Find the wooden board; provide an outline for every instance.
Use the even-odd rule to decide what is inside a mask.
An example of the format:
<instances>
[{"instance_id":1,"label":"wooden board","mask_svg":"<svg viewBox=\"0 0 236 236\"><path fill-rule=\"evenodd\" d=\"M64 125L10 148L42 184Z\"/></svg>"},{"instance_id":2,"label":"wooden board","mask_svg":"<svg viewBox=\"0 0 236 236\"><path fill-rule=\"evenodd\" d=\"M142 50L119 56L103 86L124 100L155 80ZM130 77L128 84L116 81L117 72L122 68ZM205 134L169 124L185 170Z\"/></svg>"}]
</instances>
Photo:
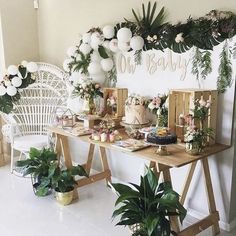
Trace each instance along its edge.
<instances>
[{"instance_id":1,"label":"wooden board","mask_svg":"<svg viewBox=\"0 0 236 236\"><path fill-rule=\"evenodd\" d=\"M139 151L133 152L124 151L116 148L109 143L95 142L89 139L89 136L76 137L64 131L63 129L55 127L49 127L48 130L52 132L53 132L70 137L76 138L87 143L92 143L96 145L121 152L126 153L130 155L150 161L154 161L159 163L165 165L172 167L180 167L185 165L197 161L195 160L200 160L208 156L215 154L224 150L228 149L230 146L221 144L215 144L206 148L203 154L195 156L192 156L185 152L185 148L184 145L180 144L176 144L170 145L168 147L168 151L172 154L168 156L160 156L156 154L156 147L150 147ZM124 130L120 130L120 134L123 138L124 139L128 138L128 137Z\"/></svg>"}]
</instances>

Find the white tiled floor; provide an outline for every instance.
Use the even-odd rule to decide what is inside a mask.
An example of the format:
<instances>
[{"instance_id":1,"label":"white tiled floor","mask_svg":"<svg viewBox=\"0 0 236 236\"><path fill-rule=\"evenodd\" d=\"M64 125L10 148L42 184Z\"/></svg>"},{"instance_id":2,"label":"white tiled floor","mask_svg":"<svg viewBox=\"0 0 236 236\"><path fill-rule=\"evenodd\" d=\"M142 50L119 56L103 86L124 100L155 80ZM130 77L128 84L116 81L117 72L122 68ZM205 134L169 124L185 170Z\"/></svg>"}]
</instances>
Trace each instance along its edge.
<instances>
[{"instance_id":1,"label":"white tiled floor","mask_svg":"<svg viewBox=\"0 0 236 236\"><path fill-rule=\"evenodd\" d=\"M66 207L63 207L58 204L52 196L42 198L38 198L33 194L30 179L21 178L9 173L9 166L0 167L0 236L63 236L67 235L74 236L130 236L129 230L127 228L119 227L114 227L115 223L111 221L111 216L114 208L114 204L116 197L106 186L103 181L79 189L80 200ZM236 231L230 234L226 233L222 233L221 236L236 236ZM209 230L201 234L201 236L211 236L211 231Z\"/></svg>"}]
</instances>

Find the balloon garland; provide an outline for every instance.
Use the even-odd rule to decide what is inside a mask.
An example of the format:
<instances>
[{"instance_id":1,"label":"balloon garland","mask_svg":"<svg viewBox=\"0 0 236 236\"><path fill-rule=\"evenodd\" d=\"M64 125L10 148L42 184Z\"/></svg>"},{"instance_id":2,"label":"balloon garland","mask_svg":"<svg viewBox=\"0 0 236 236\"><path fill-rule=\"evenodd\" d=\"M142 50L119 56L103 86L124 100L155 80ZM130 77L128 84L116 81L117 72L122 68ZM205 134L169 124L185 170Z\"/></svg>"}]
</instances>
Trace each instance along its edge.
<instances>
[{"instance_id":1,"label":"balloon garland","mask_svg":"<svg viewBox=\"0 0 236 236\"><path fill-rule=\"evenodd\" d=\"M116 69L113 57L114 53L121 52L134 51L135 60L137 64L141 64L141 52L153 49L162 51L167 48L177 53L183 53L193 48L194 50L194 55L192 59L192 72L199 81L200 78L204 79L212 72L211 63L211 50L217 45L226 40L221 57L221 63L219 69L219 75L217 85L219 92L224 92L230 84L231 77L230 51L227 44L227 40L236 34L236 15L228 11L223 11L213 10L203 17L196 19L190 18L184 23L180 23L173 25L165 21L165 11L164 7L156 14L157 5L156 1L153 5L149 2L147 7L142 3L142 15L138 14L132 9L134 20L129 20L119 23L114 26L108 25L102 28L92 28L80 38L80 42L77 46L69 48L67 52L69 58L65 60L63 66L64 70L70 73L72 83L76 84L82 79L91 78L100 83L108 80L114 84L116 81Z\"/></svg>"},{"instance_id":2,"label":"balloon garland","mask_svg":"<svg viewBox=\"0 0 236 236\"><path fill-rule=\"evenodd\" d=\"M8 114L13 110L14 106L14 102L18 101L21 97L19 91L27 87L31 84L35 82L36 77L35 79L34 73L38 70L38 65L34 62L29 62L23 61L19 66L11 65L8 67L7 71L7 75L4 76L2 80L0 80L0 112L2 112Z\"/></svg>"}]
</instances>

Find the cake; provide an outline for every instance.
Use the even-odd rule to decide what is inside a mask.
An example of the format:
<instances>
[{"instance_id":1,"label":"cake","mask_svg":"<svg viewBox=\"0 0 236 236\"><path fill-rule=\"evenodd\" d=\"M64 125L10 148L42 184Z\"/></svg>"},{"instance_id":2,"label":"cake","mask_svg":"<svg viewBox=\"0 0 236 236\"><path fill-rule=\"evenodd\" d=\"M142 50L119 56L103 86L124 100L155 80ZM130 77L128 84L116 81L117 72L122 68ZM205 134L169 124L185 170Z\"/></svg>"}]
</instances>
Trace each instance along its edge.
<instances>
[{"instance_id":1,"label":"cake","mask_svg":"<svg viewBox=\"0 0 236 236\"><path fill-rule=\"evenodd\" d=\"M144 97L133 95L134 96L129 96L125 104L125 123L130 124L139 125L146 124L150 121L147 118L147 111L146 104L147 106L147 101Z\"/></svg>"},{"instance_id":2,"label":"cake","mask_svg":"<svg viewBox=\"0 0 236 236\"><path fill-rule=\"evenodd\" d=\"M177 142L177 138L176 134L169 132L167 129L163 128L162 129L158 129L157 132L155 132L148 134L147 138L147 142L153 143L159 145L165 145L172 144Z\"/></svg>"}]
</instances>

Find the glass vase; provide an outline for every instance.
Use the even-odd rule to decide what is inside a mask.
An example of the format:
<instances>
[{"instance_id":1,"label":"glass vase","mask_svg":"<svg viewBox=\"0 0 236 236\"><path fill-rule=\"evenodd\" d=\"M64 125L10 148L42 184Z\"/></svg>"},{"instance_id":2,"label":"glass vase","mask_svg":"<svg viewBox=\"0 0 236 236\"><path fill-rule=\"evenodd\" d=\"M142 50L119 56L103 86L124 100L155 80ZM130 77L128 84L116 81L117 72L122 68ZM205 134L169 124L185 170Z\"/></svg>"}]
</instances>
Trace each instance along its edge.
<instances>
[{"instance_id":1,"label":"glass vase","mask_svg":"<svg viewBox=\"0 0 236 236\"><path fill-rule=\"evenodd\" d=\"M198 142L192 142L190 143L186 143L185 149L188 154L193 155L197 155L201 153L202 151Z\"/></svg>"},{"instance_id":2,"label":"glass vase","mask_svg":"<svg viewBox=\"0 0 236 236\"><path fill-rule=\"evenodd\" d=\"M92 98L88 98L90 99L85 99L84 101L83 108L83 112L86 114L91 115L95 114L96 107L95 106L94 99Z\"/></svg>"}]
</instances>

